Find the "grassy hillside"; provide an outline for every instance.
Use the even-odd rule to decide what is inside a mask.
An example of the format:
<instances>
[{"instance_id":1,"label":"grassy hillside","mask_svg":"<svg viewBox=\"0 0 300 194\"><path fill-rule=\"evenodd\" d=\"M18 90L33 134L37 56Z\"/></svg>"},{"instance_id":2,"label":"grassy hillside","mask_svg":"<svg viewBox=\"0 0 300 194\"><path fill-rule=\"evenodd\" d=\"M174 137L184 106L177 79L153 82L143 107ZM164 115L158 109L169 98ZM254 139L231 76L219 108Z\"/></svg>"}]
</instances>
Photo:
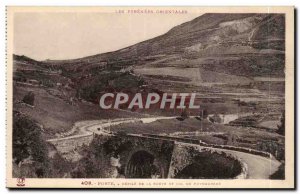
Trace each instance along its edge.
<instances>
[{"instance_id":1,"label":"grassy hillside","mask_svg":"<svg viewBox=\"0 0 300 194\"><path fill-rule=\"evenodd\" d=\"M112 66L127 66L144 64L146 62L167 57L173 54L183 55L187 52L194 55L195 58L201 58L207 56L225 55L240 54L240 58L244 54L256 54L260 52L264 49L271 49L268 54L279 53L275 50L284 50L284 15L276 14L205 14L193 20L177 26L173 28L165 34L154 38L117 51L71 60L49 61L45 63L71 68L69 69L88 67L93 64L90 68L103 67L105 63ZM284 65L271 59L270 63L274 62L280 66ZM250 64L248 63L240 66L241 68ZM225 69L223 68L221 64L218 68ZM269 57L266 61L270 61ZM250 74L252 70L248 70Z\"/></svg>"},{"instance_id":2,"label":"grassy hillside","mask_svg":"<svg viewBox=\"0 0 300 194\"><path fill-rule=\"evenodd\" d=\"M32 91L37 95L36 110L32 111L27 107L18 107L40 120L47 116L48 121L44 121L45 126L53 126L57 128L67 128L76 120L80 118L99 118L99 110L92 105L83 101L87 101L97 104L99 95L106 91L126 91L131 93L143 91L182 92L197 92L202 98L220 98L217 108L212 110L229 110L235 100L245 101L250 104L245 110L265 111L264 100L271 110L281 111L282 94L284 90L284 81L275 82L263 81L256 81L256 77L284 78L284 66L285 62L284 45L284 15L280 14L217 14L209 13L170 29L167 33L157 37L117 51L71 60L60 60L56 61L50 60L39 62L24 56L14 56L14 75L15 85L14 96L16 101L20 101L27 92ZM203 102L203 106L208 109L211 104ZM234 104L234 111L243 109Z\"/></svg>"}]
</instances>

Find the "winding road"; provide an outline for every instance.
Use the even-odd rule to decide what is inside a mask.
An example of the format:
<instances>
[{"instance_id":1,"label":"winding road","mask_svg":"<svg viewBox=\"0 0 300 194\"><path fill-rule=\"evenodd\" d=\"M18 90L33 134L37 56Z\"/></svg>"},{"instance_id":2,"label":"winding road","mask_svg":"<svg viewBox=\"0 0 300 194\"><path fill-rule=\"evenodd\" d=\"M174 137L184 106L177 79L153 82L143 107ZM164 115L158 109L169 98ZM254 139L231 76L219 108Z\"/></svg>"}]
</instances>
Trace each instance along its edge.
<instances>
[{"instance_id":1,"label":"winding road","mask_svg":"<svg viewBox=\"0 0 300 194\"><path fill-rule=\"evenodd\" d=\"M111 135L109 132L110 126L120 125L121 124L138 122L149 123L159 120L169 119L173 119L177 117L152 117L150 118L132 118L120 119L104 120L100 120L84 121L76 122L74 126L71 130L74 134L69 134L69 136L65 137L56 138L47 140L49 142L54 143L58 141L62 141L70 139L83 137L90 136L94 134L98 134ZM222 151L229 154L233 155L246 165L248 170L247 175L247 179L268 179L270 175L276 172L281 163L273 157L266 157L252 154L240 151L237 151L226 149L207 147L208 148L217 151Z\"/></svg>"}]
</instances>

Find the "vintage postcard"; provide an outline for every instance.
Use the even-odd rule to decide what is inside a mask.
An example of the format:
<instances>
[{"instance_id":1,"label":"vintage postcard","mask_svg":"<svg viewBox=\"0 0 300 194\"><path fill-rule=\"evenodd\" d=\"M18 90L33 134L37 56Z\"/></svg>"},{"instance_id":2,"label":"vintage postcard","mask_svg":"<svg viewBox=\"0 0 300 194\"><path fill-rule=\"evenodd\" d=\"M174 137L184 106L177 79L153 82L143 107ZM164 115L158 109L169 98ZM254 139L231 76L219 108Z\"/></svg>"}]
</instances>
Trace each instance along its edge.
<instances>
[{"instance_id":1,"label":"vintage postcard","mask_svg":"<svg viewBox=\"0 0 300 194\"><path fill-rule=\"evenodd\" d=\"M129 188L194 189L211 188L215 189L234 188L294 188L294 144L294 7L19 7L7 6L7 14L7 155L7 188Z\"/></svg>"}]
</instances>

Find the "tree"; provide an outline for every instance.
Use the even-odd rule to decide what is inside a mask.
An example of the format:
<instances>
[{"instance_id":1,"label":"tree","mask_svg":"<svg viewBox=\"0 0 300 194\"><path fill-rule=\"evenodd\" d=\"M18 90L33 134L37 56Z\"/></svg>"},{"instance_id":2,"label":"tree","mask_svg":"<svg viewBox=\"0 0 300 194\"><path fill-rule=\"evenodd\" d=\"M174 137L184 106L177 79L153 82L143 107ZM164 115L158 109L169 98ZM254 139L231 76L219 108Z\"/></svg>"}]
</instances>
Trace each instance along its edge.
<instances>
[{"instance_id":1,"label":"tree","mask_svg":"<svg viewBox=\"0 0 300 194\"><path fill-rule=\"evenodd\" d=\"M208 116L208 111L205 109L201 110L200 109L199 115L201 119L206 119Z\"/></svg>"},{"instance_id":2,"label":"tree","mask_svg":"<svg viewBox=\"0 0 300 194\"><path fill-rule=\"evenodd\" d=\"M34 162L34 166L35 172L39 177L44 177L48 170L48 166L49 162L46 142L42 139L41 135L41 131L38 125L32 120L27 117L14 115L13 130L13 159L17 165L26 159L30 158Z\"/></svg>"},{"instance_id":3,"label":"tree","mask_svg":"<svg viewBox=\"0 0 300 194\"><path fill-rule=\"evenodd\" d=\"M281 119L280 118L281 123L282 124L278 125L277 133L283 135L285 135L285 110L282 114Z\"/></svg>"},{"instance_id":4,"label":"tree","mask_svg":"<svg viewBox=\"0 0 300 194\"><path fill-rule=\"evenodd\" d=\"M203 111L203 119L206 119L208 116L208 112L205 108Z\"/></svg>"},{"instance_id":5,"label":"tree","mask_svg":"<svg viewBox=\"0 0 300 194\"><path fill-rule=\"evenodd\" d=\"M184 120L188 118L189 117L188 114L187 109L183 109L183 111L181 113L181 118Z\"/></svg>"},{"instance_id":6,"label":"tree","mask_svg":"<svg viewBox=\"0 0 300 194\"><path fill-rule=\"evenodd\" d=\"M22 102L23 100L23 102L32 106L34 106L35 95L34 94L32 91L29 91L23 98Z\"/></svg>"}]
</instances>

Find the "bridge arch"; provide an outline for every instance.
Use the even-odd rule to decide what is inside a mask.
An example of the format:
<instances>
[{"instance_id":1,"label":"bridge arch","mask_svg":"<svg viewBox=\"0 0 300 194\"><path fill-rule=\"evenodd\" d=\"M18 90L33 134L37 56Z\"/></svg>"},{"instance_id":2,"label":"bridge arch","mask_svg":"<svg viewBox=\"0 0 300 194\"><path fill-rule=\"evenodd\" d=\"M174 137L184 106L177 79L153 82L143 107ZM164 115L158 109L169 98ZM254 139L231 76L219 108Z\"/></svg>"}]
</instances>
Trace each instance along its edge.
<instances>
[{"instance_id":1,"label":"bridge arch","mask_svg":"<svg viewBox=\"0 0 300 194\"><path fill-rule=\"evenodd\" d=\"M229 155L223 153L211 152L198 152L196 156L191 157L189 163L181 167L175 174L174 178L181 179L223 179L234 178L242 173L242 164L236 159Z\"/></svg>"},{"instance_id":2,"label":"bridge arch","mask_svg":"<svg viewBox=\"0 0 300 194\"><path fill-rule=\"evenodd\" d=\"M125 177L128 178L151 178L159 173L160 170L158 168L155 164L155 154L145 150L137 150L139 151L135 151L131 156L126 166L125 171Z\"/></svg>"}]
</instances>

